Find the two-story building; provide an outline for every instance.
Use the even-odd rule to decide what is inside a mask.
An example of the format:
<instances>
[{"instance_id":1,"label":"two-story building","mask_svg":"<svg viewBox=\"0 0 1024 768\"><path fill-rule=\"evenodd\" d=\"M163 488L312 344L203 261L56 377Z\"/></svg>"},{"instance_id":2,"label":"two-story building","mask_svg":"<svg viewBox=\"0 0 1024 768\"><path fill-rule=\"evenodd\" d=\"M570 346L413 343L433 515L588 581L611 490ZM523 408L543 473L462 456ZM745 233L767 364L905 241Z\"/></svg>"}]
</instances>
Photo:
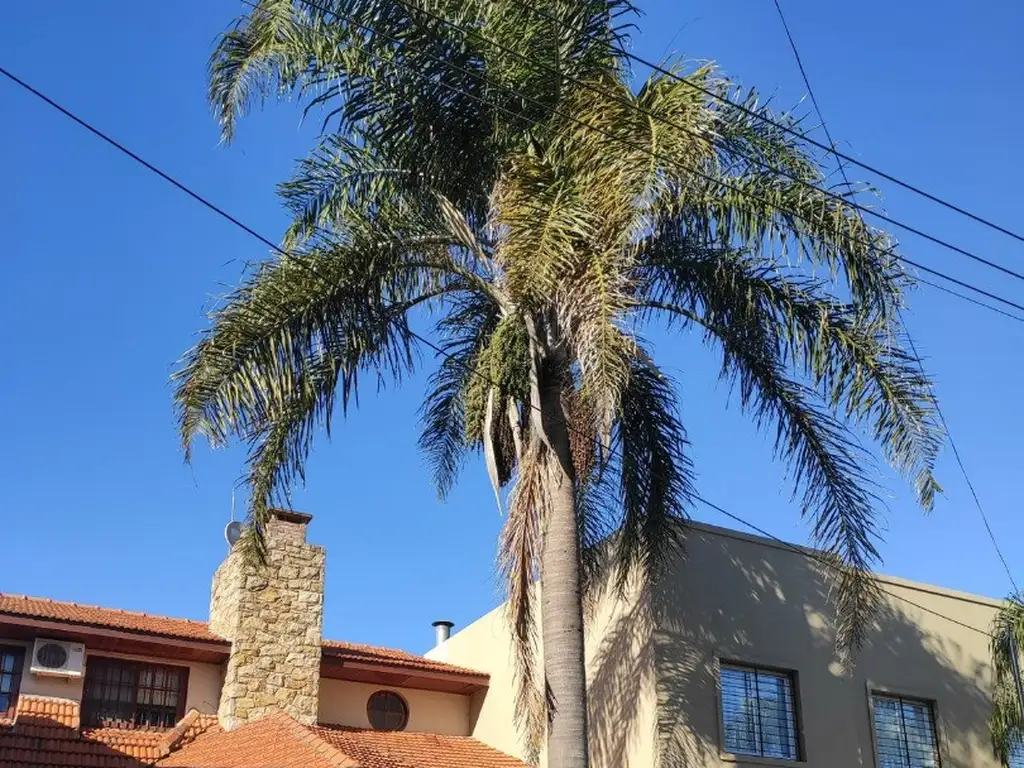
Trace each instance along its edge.
<instances>
[{"instance_id":1,"label":"two-story building","mask_svg":"<svg viewBox=\"0 0 1024 768\"><path fill-rule=\"evenodd\" d=\"M266 566L254 567L233 550L214 575L208 624L0 593L0 767L59 766L222 768L522 768L523 747L513 713L514 682L509 633L500 607L419 656L399 651L326 640L321 637L325 552L306 542L307 515L281 511L268 526ZM829 585L820 562L801 549L697 523L689 529L685 551L655 588L599 592L588 614L588 668L591 705L591 749L595 768L703 768L795 765L816 768L997 768L987 733L990 681L987 633L998 601L880 576L884 601L854 666L836 662Z\"/></svg>"},{"instance_id":2,"label":"two-story building","mask_svg":"<svg viewBox=\"0 0 1024 768\"><path fill-rule=\"evenodd\" d=\"M396 650L325 640L321 638L325 551L306 542L307 515L281 511L267 528L267 565L256 569L233 550L214 575L208 623L0 593L0 767L55 766L125 768L153 765L198 768L435 768L522 768L521 762L472 738L472 697L489 686L488 674Z\"/></svg>"},{"instance_id":3,"label":"two-story building","mask_svg":"<svg viewBox=\"0 0 1024 768\"><path fill-rule=\"evenodd\" d=\"M827 564L813 551L713 526L691 524L684 548L653 590L634 589L621 596L608 589L596 598L588 623L587 642L592 764L598 768L717 768L747 766L825 768L998 768L988 733L991 681L988 631L1000 601L879 575L882 605L852 666L838 663ZM427 654L431 658L489 672L490 688L472 695L473 736L511 754L522 754L513 722L513 699L507 694L514 682L508 629L500 608L476 621ZM1024 750L1011 766L1024 768Z\"/></svg>"}]
</instances>

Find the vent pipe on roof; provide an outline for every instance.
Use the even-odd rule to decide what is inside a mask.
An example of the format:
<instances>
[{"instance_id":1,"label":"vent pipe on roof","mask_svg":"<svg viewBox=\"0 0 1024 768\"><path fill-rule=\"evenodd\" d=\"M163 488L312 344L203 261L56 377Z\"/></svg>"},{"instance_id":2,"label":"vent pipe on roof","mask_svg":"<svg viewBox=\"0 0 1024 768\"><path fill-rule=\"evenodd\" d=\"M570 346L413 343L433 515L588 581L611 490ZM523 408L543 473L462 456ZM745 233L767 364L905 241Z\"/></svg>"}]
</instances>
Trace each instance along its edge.
<instances>
[{"instance_id":1,"label":"vent pipe on roof","mask_svg":"<svg viewBox=\"0 0 1024 768\"><path fill-rule=\"evenodd\" d=\"M438 646L448 640L451 634L451 630L454 626L453 622L445 620L433 621L432 625L435 630L435 646Z\"/></svg>"}]
</instances>

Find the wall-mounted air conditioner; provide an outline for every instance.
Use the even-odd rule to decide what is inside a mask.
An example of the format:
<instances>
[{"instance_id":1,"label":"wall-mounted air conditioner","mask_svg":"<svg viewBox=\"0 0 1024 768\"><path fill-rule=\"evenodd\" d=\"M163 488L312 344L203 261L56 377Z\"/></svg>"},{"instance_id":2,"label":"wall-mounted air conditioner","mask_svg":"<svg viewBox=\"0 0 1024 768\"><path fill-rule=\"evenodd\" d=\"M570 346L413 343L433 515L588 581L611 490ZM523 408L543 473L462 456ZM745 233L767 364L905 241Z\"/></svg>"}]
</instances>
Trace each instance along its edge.
<instances>
[{"instance_id":1,"label":"wall-mounted air conditioner","mask_svg":"<svg viewBox=\"0 0 1024 768\"><path fill-rule=\"evenodd\" d=\"M74 678L83 676L84 670L85 647L82 643L36 638L33 648L30 669L33 674Z\"/></svg>"}]
</instances>

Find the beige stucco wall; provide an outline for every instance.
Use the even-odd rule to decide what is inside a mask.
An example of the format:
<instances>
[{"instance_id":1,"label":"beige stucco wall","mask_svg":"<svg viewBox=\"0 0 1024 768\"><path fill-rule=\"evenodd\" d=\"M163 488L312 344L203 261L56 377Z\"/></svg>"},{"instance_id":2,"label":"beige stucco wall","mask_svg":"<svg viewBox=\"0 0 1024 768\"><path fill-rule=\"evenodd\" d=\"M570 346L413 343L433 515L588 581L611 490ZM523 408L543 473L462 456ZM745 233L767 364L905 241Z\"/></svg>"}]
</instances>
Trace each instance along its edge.
<instances>
[{"instance_id":1,"label":"beige stucco wall","mask_svg":"<svg viewBox=\"0 0 1024 768\"><path fill-rule=\"evenodd\" d=\"M108 652L104 651L95 655L105 657L130 659L189 668L188 689L186 697L186 710L194 708L203 713L216 714L223 674L222 665L161 659ZM83 691L83 678L64 678L34 675L28 669L32 643L21 640L7 640L0 637L0 645L19 645L26 648L25 666L22 677L20 693L26 695L44 696L65 699L80 703ZM91 654L86 646L86 668Z\"/></svg>"},{"instance_id":2,"label":"beige stucco wall","mask_svg":"<svg viewBox=\"0 0 1024 768\"><path fill-rule=\"evenodd\" d=\"M721 754L717 664L720 659L796 670L806 768L862 768L875 766L868 690L885 690L935 701L943 768L996 768L987 733L989 674L987 637L889 596L851 673L835 663L832 614L828 599L829 586L814 561L767 541L706 526L694 526L687 541L686 559L676 559L660 588L645 594L632 593L625 604L607 595L588 628L588 675L591 681L591 743L595 768L641 767L692 768L764 765L757 761L727 757ZM490 691L473 703L473 735L507 752L519 753L518 738L512 725L512 679L507 632L499 609L456 634L429 656L491 672ZM971 626L987 629L998 604L986 599L883 577L882 588Z\"/></svg>"},{"instance_id":3,"label":"beige stucco wall","mask_svg":"<svg viewBox=\"0 0 1024 768\"><path fill-rule=\"evenodd\" d=\"M594 765L621 768L649 768L656 763L656 732L655 659L649 633L645 633L639 617L649 609L648 595L631 588L621 598L611 599L607 590L604 598L597 600L588 616L588 635L586 639L588 681L591 691L591 751ZM452 636L449 640L427 653L427 657L489 672L489 689L473 696L470 713L471 733L474 737L504 752L522 758L526 755L525 745L515 726L514 695L516 684L512 663L512 646L503 607L499 607ZM546 766L546 757L542 748L539 758L540 766Z\"/></svg>"},{"instance_id":4,"label":"beige stucco wall","mask_svg":"<svg viewBox=\"0 0 1024 768\"><path fill-rule=\"evenodd\" d=\"M394 687L386 687L404 697L409 709L409 720L405 730L449 735L465 736L470 734L470 697L465 695ZM324 723L369 729L366 707L369 696L384 687L374 684L322 678L320 684L319 721Z\"/></svg>"}]
</instances>

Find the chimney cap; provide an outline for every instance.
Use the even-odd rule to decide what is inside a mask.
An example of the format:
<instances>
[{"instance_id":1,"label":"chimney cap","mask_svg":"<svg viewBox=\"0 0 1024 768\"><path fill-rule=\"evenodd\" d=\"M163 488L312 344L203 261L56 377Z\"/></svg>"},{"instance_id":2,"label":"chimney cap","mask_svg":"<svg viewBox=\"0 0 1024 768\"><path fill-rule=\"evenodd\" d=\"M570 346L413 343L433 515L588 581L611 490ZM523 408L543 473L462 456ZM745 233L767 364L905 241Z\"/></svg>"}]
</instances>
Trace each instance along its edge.
<instances>
[{"instance_id":1,"label":"chimney cap","mask_svg":"<svg viewBox=\"0 0 1024 768\"><path fill-rule=\"evenodd\" d=\"M312 515L310 514L297 511L279 508L273 508L268 510L273 517L286 522L306 525L312 520Z\"/></svg>"},{"instance_id":2,"label":"chimney cap","mask_svg":"<svg viewBox=\"0 0 1024 768\"><path fill-rule=\"evenodd\" d=\"M454 622L447 620L438 620L433 622L432 622L431 626L435 627L446 627L450 629L454 627Z\"/></svg>"}]
</instances>

